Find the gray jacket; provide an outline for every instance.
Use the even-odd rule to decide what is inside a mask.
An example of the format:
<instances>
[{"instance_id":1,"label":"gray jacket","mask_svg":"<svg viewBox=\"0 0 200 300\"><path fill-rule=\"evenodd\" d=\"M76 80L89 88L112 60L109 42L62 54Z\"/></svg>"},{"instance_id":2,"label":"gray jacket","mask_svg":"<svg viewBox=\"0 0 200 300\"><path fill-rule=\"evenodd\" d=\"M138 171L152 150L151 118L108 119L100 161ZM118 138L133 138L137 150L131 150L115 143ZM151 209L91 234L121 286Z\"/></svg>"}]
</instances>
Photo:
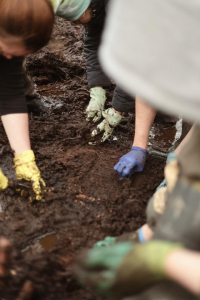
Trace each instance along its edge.
<instances>
[{"instance_id":1,"label":"gray jacket","mask_svg":"<svg viewBox=\"0 0 200 300\"><path fill-rule=\"evenodd\" d=\"M107 5L109 4L110 0L91 0L92 16L92 20L85 25L84 46L84 50L86 62L86 66L88 82L89 88L92 88L96 86L101 86L104 88L110 88L110 79L106 76L101 67L99 62L98 53L98 49L101 42L101 38L105 22ZM118 86L116 86L112 102L112 105L117 111L126 112L134 108L134 98L128 95Z\"/></svg>"}]
</instances>

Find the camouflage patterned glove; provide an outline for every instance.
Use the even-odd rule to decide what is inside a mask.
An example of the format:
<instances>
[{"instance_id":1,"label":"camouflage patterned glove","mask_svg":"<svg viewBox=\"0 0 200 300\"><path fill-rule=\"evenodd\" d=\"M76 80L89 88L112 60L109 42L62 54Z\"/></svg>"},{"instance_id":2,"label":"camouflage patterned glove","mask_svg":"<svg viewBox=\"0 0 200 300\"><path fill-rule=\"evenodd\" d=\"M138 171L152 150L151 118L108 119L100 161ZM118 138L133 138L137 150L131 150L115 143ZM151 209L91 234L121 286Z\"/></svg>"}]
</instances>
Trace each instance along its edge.
<instances>
[{"instance_id":1,"label":"camouflage patterned glove","mask_svg":"<svg viewBox=\"0 0 200 300\"><path fill-rule=\"evenodd\" d=\"M134 242L140 242L138 234L139 233L139 229L135 231L130 233L125 233L117 237L105 237L105 239L101 241L96 242L93 247L95 248L108 247L113 245L119 242L123 242L127 241Z\"/></svg>"},{"instance_id":2,"label":"camouflage patterned glove","mask_svg":"<svg viewBox=\"0 0 200 300\"><path fill-rule=\"evenodd\" d=\"M182 248L181 244L173 244L173 243L156 240L145 244L134 244L130 242L118 243L109 247L104 247L83 252L76 260L74 271L77 277L82 284L89 285L98 293L105 296L120 298L133 295L155 283L156 283L167 278L164 271L164 264L166 256L175 249Z\"/></svg>"},{"instance_id":3,"label":"camouflage patterned glove","mask_svg":"<svg viewBox=\"0 0 200 300\"><path fill-rule=\"evenodd\" d=\"M101 142L103 142L108 139L111 135L114 129L121 121L123 117L119 114L112 108L110 108L102 112L104 119L98 126L97 124L97 129L93 130L91 134L92 138L93 137L97 135L101 132L104 131L103 138L102 136Z\"/></svg>"},{"instance_id":4,"label":"camouflage patterned glove","mask_svg":"<svg viewBox=\"0 0 200 300\"><path fill-rule=\"evenodd\" d=\"M90 96L91 98L89 104L86 109L87 117L87 119L85 120L89 121L92 119L93 122L96 122L100 120L102 116L102 111L103 111L106 99L106 92L103 88L99 87L95 87L90 89Z\"/></svg>"}]
</instances>

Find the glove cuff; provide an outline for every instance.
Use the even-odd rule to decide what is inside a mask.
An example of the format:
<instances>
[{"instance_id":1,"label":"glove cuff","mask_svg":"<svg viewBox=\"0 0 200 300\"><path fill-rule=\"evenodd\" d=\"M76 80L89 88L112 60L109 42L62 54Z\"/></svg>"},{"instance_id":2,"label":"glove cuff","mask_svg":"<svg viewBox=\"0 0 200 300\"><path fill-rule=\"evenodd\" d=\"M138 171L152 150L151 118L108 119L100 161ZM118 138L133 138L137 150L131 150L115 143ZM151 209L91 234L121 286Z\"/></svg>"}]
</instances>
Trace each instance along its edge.
<instances>
[{"instance_id":1,"label":"glove cuff","mask_svg":"<svg viewBox=\"0 0 200 300\"><path fill-rule=\"evenodd\" d=\"M167 157L166 164L167 164L178 157L178 155L173 152L170 152Z\"/></svg>"},{"instance_id":2,"label":"glove cuff","mask_svg":"<svg viewBox=\"0 0 200 300\"><path fill-rule=\"evenodd\" d=\"M93 87L95 88L91 88L90 91L90 96L91 98L98 97L102 97L102 99L106 101L106 93L105 89L104 89L100 87Z\"/></svg>"},{"instance_id":3,"label":"glove cuff","mask_svg":"<svg viewBox=\"0 0 200 300\"><path fill-rule=\"evenodd\" d=\"M133 146L132 145L131 150L137 150L142 152L146 154L147 154L147 150L144 149L139 147Z\"/></svg>"},{"instance_id":4,"label":"glove cuff","mask_svg":"<svg viewBox=\"0 0 200 300\"><path fill-rule=\"evenodd\" d=\"M116 127L121 121L123 117L119 114L112 108L110 108L106 109L106 110L102 112L103 117L108 121L109 125L113 126L111 127Z\"/></svg>"},{"instance_id":5,"label":"glove cuff","mask_svg":"<svg viewBox=\"0 0 200 300\"><path fill-rule=\"evenodd\" d=\"M35 161L35 156L33 151L31 150L27 150L29 151L26 151L18 155L13 159L14 165L14 167L16 167L25 163L31 162Z\"/></svg>"}]
</instances>

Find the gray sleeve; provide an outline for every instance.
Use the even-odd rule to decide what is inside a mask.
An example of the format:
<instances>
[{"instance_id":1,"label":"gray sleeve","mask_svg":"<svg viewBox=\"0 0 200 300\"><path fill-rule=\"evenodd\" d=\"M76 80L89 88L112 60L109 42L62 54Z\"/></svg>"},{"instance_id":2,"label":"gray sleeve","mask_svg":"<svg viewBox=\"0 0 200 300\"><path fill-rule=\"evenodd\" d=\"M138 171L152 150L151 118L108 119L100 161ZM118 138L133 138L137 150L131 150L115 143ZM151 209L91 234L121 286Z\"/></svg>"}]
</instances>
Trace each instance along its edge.
<instances>
[{"instance_id":1,"label":"gray sleeve","mask_svg":"<svg viewBox=\"0 0 200 300\"><path fill-rule=\"evenodd\" d=\"M17 57L10 60L0 55L0 64L1 68L0 69L0 114L3 115L17 113L27 113L27 108L24 90L23 76L22 65L24 58L22 57Z\"/></svg>"},{"instance_id":2,"label":"gray sleeve","mask_svg":"<svg viewBox=\"0 0 200 300\"><path fill-rule=\"evenodd\" d=\"M103 71L100 65L98 57L98 49L100 44L101 36L101 31L98 30L98 28L87 28L86 26L85 30L84 47L84 53L86 61L86 69L89 88L95 87L96 86L109 87L110 85L110 81Z\"/></svg>"},{"instance_id":3,"label":"gray sleeve","mask_svg":"<svg viewBox=\"0 0 200 300\"><path fill-rule=\"evenodd\" d=\"M112 107L116 110L122 112L127 112L134 109L135 101L135 99L134 98L130 96L126 93L118 86L116 86L113 97L112 102Z\"/></svg>"}]
</instances>

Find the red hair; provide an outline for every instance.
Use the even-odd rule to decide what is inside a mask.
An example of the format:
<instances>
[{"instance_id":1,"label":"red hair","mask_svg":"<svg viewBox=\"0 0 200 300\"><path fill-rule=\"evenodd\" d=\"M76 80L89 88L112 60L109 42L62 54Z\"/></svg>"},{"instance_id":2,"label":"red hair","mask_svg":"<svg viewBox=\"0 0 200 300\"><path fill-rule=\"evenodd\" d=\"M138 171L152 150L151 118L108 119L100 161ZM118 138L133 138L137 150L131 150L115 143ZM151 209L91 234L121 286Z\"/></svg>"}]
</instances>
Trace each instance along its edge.
<instances>
[{"instance_id":1,"label":"red hair","mask_svg":"<svg viewBox=\"0 0 200 300\"><path fill-rule=\"evenodd\" d=\"M10 39L13 37L19 38L22 43L23 43L27 50L34 51L39 49L47 44L50 38L53 29L54 19L54 14L52 6L49 0L0 0L0 37L5 38L10 37Z\"/></svg>"}]
</instances>

